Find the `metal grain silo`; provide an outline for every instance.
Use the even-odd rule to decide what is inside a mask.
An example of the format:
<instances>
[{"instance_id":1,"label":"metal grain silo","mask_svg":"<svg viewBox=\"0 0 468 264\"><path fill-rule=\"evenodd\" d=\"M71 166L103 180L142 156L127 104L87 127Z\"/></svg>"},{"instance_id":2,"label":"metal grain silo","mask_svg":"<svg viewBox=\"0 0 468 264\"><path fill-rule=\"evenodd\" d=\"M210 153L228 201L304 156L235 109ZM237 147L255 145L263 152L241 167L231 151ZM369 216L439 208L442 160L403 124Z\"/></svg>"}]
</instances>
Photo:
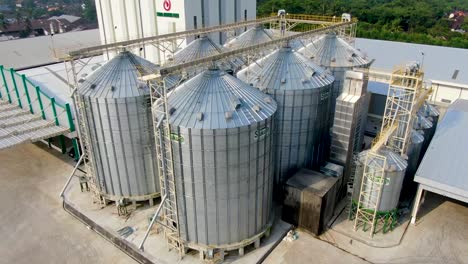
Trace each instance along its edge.
<instances>
[{"instance_id":1,"label":"metal grain silo","mask_svg":"<svg viewBox=\"0 0 468 264\"><path fill-rule=\"evenodd\" d=\"M386 157L385 178L379 207L376 209L380 213L384 213L394 211L397 207L399 200L405 173L408 165L407 161L400 156L388 150L385 149L378 151L378 154ZM362 180L367 153L369 151L365 151L358 154L356 173L355 175L352 200L354 204L357 205L359 200L359 195L361 190ZM364 208L372 208L371 204L373 203L368 200L364 200L361 205ZM373 156L367 157L367 164L371 164L378 161L373 161ZM369 197L378 197L378 193L374 193L369 189ZM369 182L364 185L367 188L372 188L373 184Z\"/></svg>"},{"instance_id":2,"label":"metal grain silo","mask_svg":"<svg viewBox=\"0 0 468 264\"><path fill-rule=\"evenodd\" d=\"M334 78L323 69L288 46L285 46L251 65L237 74L238 78L272 96L278 102L278 111L275 128L276 139L275 150L276 154L275 165L275 184L280 187L298 168L318 168L326 158L324 152L328 149L324 141L329 134L329 121L330 93Z\"/></svg>"},{"instance_id":3,"label":"metal grain silo","mask_svg":"<svg viewBox=\"0 0 468 264\"><path fill-rule=\"evenodd\" d=\"M273 38L272 34L261 25L252 28L246 31L240 35L231 40L227 42L224 46L225 47L229 49L238 49L247 47L252 45L264 43L273 40Z\"/></svg>"},{"instance_id":4,"label":"metal grain silo","mask_svg":"<svg viewBox=\"0 0 468 264\"><path fill-rule=\"evenodd\" d=\"M421 132L423 134L424 138L424 142L422 148L422 154L420 160L421 160L425 153L428 147L433 135L432 133L433 127L433 123L428 119L422 115L423 114L418 113L414 121L413 125L414 129Z\"/></svg>"},{"instance_id":5,"label":"metal grain silo","mask_svg":"<svg viewBox=\"0 0 468 264\"><path fill-rule=\"evenodd\" d=\"M428 137L432 138L435 133L437 126L440 114L439 110L433 105L432 105L427 102L425 102L421 107L418 112L419 113L430 121L431 121L433 126L429 132L430 132L430 136Z\"/></svg>"},{"instance_id":6,"label":"metal grain silo","mask_svg":"<svg viewBox=\"0 0 468 264\"><path fill-rule=\"evenodd\" d=\"M346 40L338 36L334 33L329 33L316 38L307 45L298 51L307 57L311 59L319 65L331 71L335 79L333 86L332 109L334 114L334 107L336 99L341 93L343 89L343 85L345 78L345 72L354 68L368 68L372 62L362 53L349 44Z\"/></svg>"},{"instance_id":7,"label":"metal grain silo","mask_svg":"<svg viewBox=\"0 0 468 264\"><path fill-rule=\"evenodd\" d=\"M241 247L239 242L248 241L268 229L272 214L273 158L273 137L271 132L274 124L274 116L277 109L276 102L269 96L262 93L223 71L216 69L210 69L194 77L175 89L168 102L172 113L169 119L172 130L174 166L181 238L191 247L202 248L225 248L235 249Z\"/></svg>"},{"instance_id":8,"label":"metal grain silo","mask_svg":"<svg viewBox=\"0 0 468 264\"><path fill-rule=\"evenodd\" d=\"M156 70L157 66L139 57L128 52L122 52L99 68L82 83L77 91L84 105L87 133L90 140L90 146L86 146L91 150L96 180L101 195L108 200L117 200L124 197L134 201L147 200L159 196L159 180L156 159L150 103L149 89L146 84L138 81L138 69L148 74Z\"/></svg>"},{"instance_id":9,"label":"metal grain silo","mask_svg":"<svg viewBox=\"0 0 468 264\"><path fill-rule=\"evenodd\" d=\"M411 197L415 190L417 184L412 180L414 180L414 176L419 165L419 162L424 141L424 136L420 132L413 129L410 135L410 144L409 142L407 157L408 155L408 165L403 183L402 196L407 197Z\"/></svg>"}]
</instances>

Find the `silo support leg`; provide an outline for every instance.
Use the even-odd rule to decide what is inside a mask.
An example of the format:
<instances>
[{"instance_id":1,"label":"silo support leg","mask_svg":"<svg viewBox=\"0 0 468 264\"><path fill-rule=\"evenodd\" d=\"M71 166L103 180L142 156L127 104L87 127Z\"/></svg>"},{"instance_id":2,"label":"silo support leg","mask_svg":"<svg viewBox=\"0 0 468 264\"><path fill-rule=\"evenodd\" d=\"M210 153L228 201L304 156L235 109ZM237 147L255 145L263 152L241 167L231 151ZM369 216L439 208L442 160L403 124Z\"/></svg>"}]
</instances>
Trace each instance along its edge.
<instances>
[{"instance_id":1,"label":"silo support leg","mask_svg":"<svg viewBox=\"0 0 468 264\"><path fill-rule=\"evenodd\" d=\"M242 248L239 248L239 256L244 256L244 247L240 247Z\"/></svg>"},{"instance_id":2,"label":"silo support leg","mask_svg":"<svg viewBox=\"0 0 468 264\"><path fill-rule=\"evenodd\" d=\"M419 208L422 196L424 191L420 184L419 183L414 203L412 213L411 224L413 224L413 226L416 222L417 215Z\"/></svg>"}]
</instances>

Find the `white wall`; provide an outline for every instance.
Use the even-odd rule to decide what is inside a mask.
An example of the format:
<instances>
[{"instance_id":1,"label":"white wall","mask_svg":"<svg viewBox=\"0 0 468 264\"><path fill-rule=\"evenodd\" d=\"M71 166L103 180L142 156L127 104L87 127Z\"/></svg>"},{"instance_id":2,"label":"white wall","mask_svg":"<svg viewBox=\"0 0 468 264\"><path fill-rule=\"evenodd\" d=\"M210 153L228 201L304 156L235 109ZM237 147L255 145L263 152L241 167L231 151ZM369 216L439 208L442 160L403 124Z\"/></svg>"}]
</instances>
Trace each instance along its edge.
<instances>
[{"instance_id":1,"label":"white wall","mask_svg":"<svg viewBox=\"0 0 468 264\"><path fill-rule=\"evenodd\" d=\"M433 91L430 97L430 101L437 103L445 104L449 104L453 103L456 99L464 99L468 100L468 84L465 85L439 81L432 81L432 87Z\"/></svg>"},{"instance_id":2,"label":"white wall","mask_svg":"<svg viewBox=\"0 0 468 264\"><path fill-rule=\"evenodd\" d=\"M194 17L197 17L197 28L201 28L203 24L207 27L236 22L245 21L245 13L247 10L247 20L256 18L256 0L96 0L96 4L101 41L102 44L108 44L126 40L159 35L194 29ZM157 49L151 45L136 48L133 52L155 63L160 63L164 55L158 53ZM209 36L216 42L224 44L227 37L225 33L214 33ZM116 55L114 51L105 56L109 59ZM240 29L237 34L242 33L245 29Z\"/></svg>"}]
</instances>

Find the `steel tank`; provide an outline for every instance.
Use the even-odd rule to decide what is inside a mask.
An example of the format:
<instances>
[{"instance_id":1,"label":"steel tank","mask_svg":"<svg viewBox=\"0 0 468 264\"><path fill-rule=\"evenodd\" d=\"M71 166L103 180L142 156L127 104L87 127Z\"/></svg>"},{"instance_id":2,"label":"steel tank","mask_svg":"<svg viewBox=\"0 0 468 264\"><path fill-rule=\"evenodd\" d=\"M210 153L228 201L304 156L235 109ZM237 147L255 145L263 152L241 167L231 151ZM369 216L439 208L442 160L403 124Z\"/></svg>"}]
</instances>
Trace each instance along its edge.
<instances>
[{"instance_id":1,"label":"steel tank","mask_svg":"<svg viewBox=\"0 0 468 264\"><path fill-rule=\"evenodd\" d=\"M408 165L407 161L400 156L388 150L385 149L378 151L378 154L386 157L386 166L384 170L384 176L385 178L379 207L377 209L378 212L388 212L397 208L404 178L406 170ZM359 200L360 190L361 192L362 179L364 172L364 164L365 164L368 151L365 151L358 154L356 172L354 181L353 194L352 198L354 203L357 204ZM360 204L364 208L373 209L370 200L363 199L365 200ZM377 191L372 192L372 190L368 189L371 193L370 196L374 197L378 197ZM372 164L373 162L372 157L368 157L367 164ZM367 182L365 186L368 188L372 188L372 182Z\"/></svg>"},{"instance_id":2,"label":"steel tank","mask_svg":"<svg viewBox=\"0 0 468 264\"><path fill-rule=\"evenodd\" d=\"M432 138L435 133L439 119L440 113L436 106L430 104L426 101L421 107L418 112L419 113L430 121L431 121L433 126L429 132L429 137Z\"/></svg>"},{"instance_id":3,"label":"steel tank","mask_svg":"<svg viewBox=\"0 0 468 264\"><path fill-rule=\"evenodd\" d=\"M418 167L419 167L419 162L421 157L421 153L424 141L424 136L420 132L413 129L410 135L410 143L408 147L408 168L407 168L404 180L402 193L402 197L406 198L410 196L410 199L415 192L416 188L416 184L414 181L414 177Z\"/></svg>"},{"instance_id":4,"label":"steel tank","mask_svg":"<svg viewBox=\"0 0 468 264\"><path fill-rule=\"evenodd\" d=\"M324 142L330 131L328 126L329 120L330 94L334 78L323 69L288 46L284 46L244 69L237 74L238 78L272 96L278 102L278 113L276 119L275 134L277 138L275 146L276 157L275 162L275 181L277 187L284 183L300 168L319 168L326 159L325 155L327 148Z\"/></svg>"},{"instance_id":5,"label":"steel tank","mask_svg":"<svg viewBox=\"0 0 468 264\"><path fill-rule=\"evenodd\" d=\"M424 137L424 142L422 147L420 161L421 161L429 145L433 135L432 132L433 128L433 124L430 120L425 117L420 113L418 113L415 119L413 124L413 128L422 133Z\"/></svg>"},{"instance_id":6,"label":"steel tank","mask_svg":"<svg viewBox=\"0 0 468 264\"><path fill-rule=\"evenodd\" d=\"M329 33L316 38L310 43L304 47L300 48L298 51L308 58L312 59L317 64L329 70L335 78L332 91L332 106L330 111L333 117L335 110L336 98L340 95L343 90L343 86L345 78L346 71L356 68L368 68L372 62L369 58L360 51L356 49L344 39L336 35L336 33Z\"/></svg>"},{"instance_id":7,"label":"steel tank","mask_svg":"<svg viewBox=\"0 0 468 264\"><path fill-rule=\"evenodd\" d=\"M239 242L248 240L267 230L272 217L273 155L273 137L272 132L277 105L273 99L221 70L214 68L199 74L175 89L169 99L169 105L172 113L169 119L171 125L175 176L180 229L182 238L189 246L219 248L233 248Z\"/></svg>"},{"instance_id":8,"label":"steel tank","mask_svg":"<svg viewBox=\"0 0 468 264\"><path fill-rule=\"evenodd\" d=\"M159 195L159 182L152 122L150 103L149 89L146 84L138 81L138 69L142 70L148 74L156 70L157 66L129 52L122 52L99 68L82 82L77 91L83 103L88 137L90 141L90 146L85 146L91 150L97 184L102 196L110 200L117 200L121 198L126 198L137 201L150 199Z\"/></svg>"},{"instance_id":9,"label":"steel tank","mask_svg":"<svg viewBox=\"0 0 468 264\"><path fill-rule=\"evenodd\" d=\"M229 41L224 45L224 47L231 50L236 49L244 48L250 46L267 42L273 40L273 34L266 29L261 25L257 26L249 29L243 33Z\"/></svg>"}]
</instances>

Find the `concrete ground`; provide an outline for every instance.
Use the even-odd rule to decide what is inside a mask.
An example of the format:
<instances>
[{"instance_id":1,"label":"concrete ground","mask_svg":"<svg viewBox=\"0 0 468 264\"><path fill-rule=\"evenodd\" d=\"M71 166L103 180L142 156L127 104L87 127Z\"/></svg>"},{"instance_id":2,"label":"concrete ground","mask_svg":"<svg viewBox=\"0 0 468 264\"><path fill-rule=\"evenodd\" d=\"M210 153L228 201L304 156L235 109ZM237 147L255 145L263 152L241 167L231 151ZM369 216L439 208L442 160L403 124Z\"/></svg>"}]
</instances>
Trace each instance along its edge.
<instances>
[{"instance_id":1,"label":"concrete ground","mask_svg":"<svg viewBox=\"0 0 468 264\"><path fill-rule=\"evenodd\" d=\"M98 235L62 209L61 200L58 195L68 175L73 168L69 158L54 151L49 150L42 144L35 145L31 144L16 147L12 149L0 151L0 264L14 263L16 264L27 263L110 263L123 264L136 262L103 238Z\"/></svg>"},{"instance_id":2,"label":"concrete ground","mask_svg":"<svg viewBox=\"0 0 468 264\"><path fill-rule=\"evenodd\" d=\"M406 231L400 244L396 246L387 248L378 248L369 246L331 229L327 231L317 239L310 235L303 232L299 232L299 239L292 242L283 241L266 260L265 263L318 263L323 264L334 263L375 263L440 264L457 264L468 263L468 205L431 193L428 193L418 215L418 221L416 225L410 225Z\"/></svg>"}]
</instances>

